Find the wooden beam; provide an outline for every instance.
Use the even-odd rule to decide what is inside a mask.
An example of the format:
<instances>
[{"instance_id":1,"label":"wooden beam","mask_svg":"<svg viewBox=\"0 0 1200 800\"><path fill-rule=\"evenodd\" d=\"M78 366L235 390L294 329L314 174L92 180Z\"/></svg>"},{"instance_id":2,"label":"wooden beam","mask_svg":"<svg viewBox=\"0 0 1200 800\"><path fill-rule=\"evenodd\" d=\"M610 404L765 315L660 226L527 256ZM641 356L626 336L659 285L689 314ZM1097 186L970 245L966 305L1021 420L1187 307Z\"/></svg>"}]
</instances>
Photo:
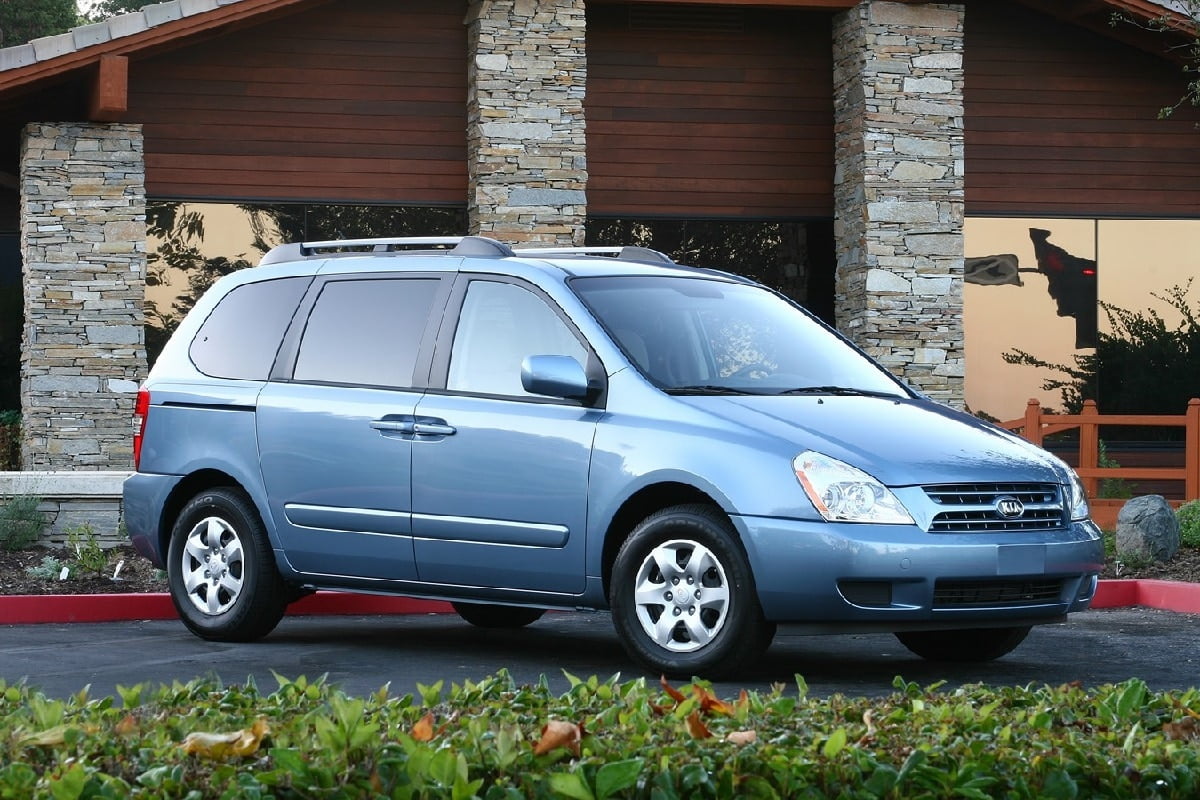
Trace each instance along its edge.
<instances>
[{"instance_id":1,"label":"wooden beam","mask_svg":"<svg viewBox=\"0 0 1200 800\"><path fill-rule=\"evenodd\" d=\"M117 121L128 109L128 80L129 58L123 55L106 54L99 57L96 73L89 96L88 118L92 121Z\"/></svg>"}]
</instances>

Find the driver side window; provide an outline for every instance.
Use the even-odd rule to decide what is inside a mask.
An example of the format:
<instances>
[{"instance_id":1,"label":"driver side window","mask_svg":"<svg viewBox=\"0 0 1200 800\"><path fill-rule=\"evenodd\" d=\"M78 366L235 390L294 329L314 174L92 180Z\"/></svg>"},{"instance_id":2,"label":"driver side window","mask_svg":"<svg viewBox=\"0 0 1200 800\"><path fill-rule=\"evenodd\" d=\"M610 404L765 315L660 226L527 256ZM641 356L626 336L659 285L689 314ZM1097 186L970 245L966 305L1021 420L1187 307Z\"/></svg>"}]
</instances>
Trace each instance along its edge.
<instances>
[{"instance_id":1,"label":"driver side window","mask_svg":"<svg viewBox=\"0 0 1200 800\"><path fill-rule=\"evenodd\" d=\"M471 393L525 397L533 397L521 387L521 362L529 355L565 355L573 357L582 365L587 365L587 352L568 326L540 296L514 284L476 280L469 286L460 316L452 348L447 381L447 389Z\"/></svg>"}]
</instances>

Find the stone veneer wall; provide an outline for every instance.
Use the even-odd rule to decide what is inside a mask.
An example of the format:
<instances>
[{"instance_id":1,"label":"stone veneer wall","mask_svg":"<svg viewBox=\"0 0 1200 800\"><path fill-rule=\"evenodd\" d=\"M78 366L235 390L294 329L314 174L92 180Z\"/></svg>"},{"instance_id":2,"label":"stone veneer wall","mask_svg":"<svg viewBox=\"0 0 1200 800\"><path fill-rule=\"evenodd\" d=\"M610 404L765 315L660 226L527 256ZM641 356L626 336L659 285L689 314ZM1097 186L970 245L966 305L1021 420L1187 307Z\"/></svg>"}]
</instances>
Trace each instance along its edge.
<instances>
[{"instance_id":1,"label":"stone veneer wall","mask_svg":"<svg viewBox=\"0 0 1200 800\"><path fill-rule=\"evenodd\" d=\"M962 407L964 362L962 311L963 241L963 6L942 4L908 4L868 0L834 17L835 144L835 234L838 252L836 290L838 327L876 359L932 398Z\"/></svg>"},{"instance_id":2,"label":"stone veneer wall","mask_svg":"<svg viewBox=\"0 0 1200 800\"><path fill-rule=\"evenodd\" d=\"M141 125L72 123L54 124L34 123L24 129L21 146L21 242L24 276L24 329L21 366L22 466L24 470L87 469L129 469L132 465L132 414L138 383L147 373L143 325L146 260L144 164Z\"/></svg>"},{"instance_id":3,"label":"stone veneer wall","mask_svg":"<svg viewBox=\"0 0 1200 800\"><path fill-rule=\"evenodd\" d=\"M587 165L583 102L586 83L585 12L583 0L469 0L468 126L469 226L472 233L489 235L507 242L535 242L556 245L582 245L586 210Z\"/></svg>"}]
</instances>

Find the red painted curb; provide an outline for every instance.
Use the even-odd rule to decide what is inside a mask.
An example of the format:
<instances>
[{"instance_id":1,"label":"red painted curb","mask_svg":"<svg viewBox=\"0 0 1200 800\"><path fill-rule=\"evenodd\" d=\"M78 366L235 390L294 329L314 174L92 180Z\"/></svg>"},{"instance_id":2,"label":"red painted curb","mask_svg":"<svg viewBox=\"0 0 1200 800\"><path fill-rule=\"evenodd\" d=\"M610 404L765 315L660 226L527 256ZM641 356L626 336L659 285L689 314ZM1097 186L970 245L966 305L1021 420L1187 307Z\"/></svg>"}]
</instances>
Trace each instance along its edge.
<instances>
[{"instance_id":1,"label":"red painted curb","mask_svg":"<svg viewBox=\"0 0 1200 800\"><path fill-rule=\"evenodd\" d=\"M135 594L57 595L17 595L0 597L0 624L25 624L177 619L178 615L168 593L144 593ZM445 613L452 610L447 602L398 597L332 592L318 592L294 602L288 609L288 615L356 615Z\"/></svg>"},{"instance_id":2,"label":"red painted curb","mask_svg":"<svg viewBox=\"0 0 1200 800\"><path fill-rule=\"evenodd\" d=\"M26 595L0 596L0 624L27 624L122 621L129 620L175 619L177 614L168 594L164 593L138 594L58 595ZM1200 613L1200 584L1147 580L1101 580L1090 607L1096 609L1142 606L1181 613ZM288 608L288 615L361 615L447 613L452 610L448 602L400 597L334 592L318 592L300 599Z\"/></svg>"}]
</instances>

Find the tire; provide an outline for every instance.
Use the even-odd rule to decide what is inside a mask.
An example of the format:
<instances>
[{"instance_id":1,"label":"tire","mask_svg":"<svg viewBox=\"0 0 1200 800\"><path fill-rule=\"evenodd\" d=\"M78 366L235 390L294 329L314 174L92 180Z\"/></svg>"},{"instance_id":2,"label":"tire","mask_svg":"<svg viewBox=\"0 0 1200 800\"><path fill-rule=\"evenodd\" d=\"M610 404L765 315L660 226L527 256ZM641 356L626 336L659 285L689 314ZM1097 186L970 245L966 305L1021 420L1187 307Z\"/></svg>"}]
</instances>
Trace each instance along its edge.
<instances>
[{"instance_id":1,"label":"tire","mask_svg":"<svg viewBox=\"0 0 1200 800\"><path fill-rule=\"evenodd\" d=\"M749 564L730 522L721 513L704 504L670 507L650 515L638 525L622 545L613 566L609 596L614 624L627 653L655 673L681 678L702 677L713 679L731 676L766 652L776 628L763 618Z\"/></svg>"},{"instance_id":2,"label":"tire","mask_svg":"<svg viewBox=\"0 0 1200 800\"><path fill-rule=\"evenodd\" d=\"M932 631L900 632L894 635L910 651L928 660L954 662L982 662L996 659L1009 653L1021 644L1031 630L1030 626L1017 627Z\"/></svg>"},{"instance_id":3,"label":"tire","mask_svg":"<svg viewBox=\"0 0 1200 800\"><path fill-rule=\"evenodd\" d=\"M546 613L544 609L515 606L453 602L452 606L462 619L477 627L499 629L514 629L529 625L541 618Z\"/></svg>"},{"instance_id":4,"label":"tire","mask_svg":"<svg viewBox=\"0 0 1200 800\"><path fill-rule=\"evenodd\" d=\"M264 527L252 503L242 491L231 488L216 488L198 494L182 510L173 527L167 558L168 585L173 602L185 626L199 637L214 641L244 642L259 639L273 630L283 616L290 590L279 576Z\"/></svg>"}]
</instances>

